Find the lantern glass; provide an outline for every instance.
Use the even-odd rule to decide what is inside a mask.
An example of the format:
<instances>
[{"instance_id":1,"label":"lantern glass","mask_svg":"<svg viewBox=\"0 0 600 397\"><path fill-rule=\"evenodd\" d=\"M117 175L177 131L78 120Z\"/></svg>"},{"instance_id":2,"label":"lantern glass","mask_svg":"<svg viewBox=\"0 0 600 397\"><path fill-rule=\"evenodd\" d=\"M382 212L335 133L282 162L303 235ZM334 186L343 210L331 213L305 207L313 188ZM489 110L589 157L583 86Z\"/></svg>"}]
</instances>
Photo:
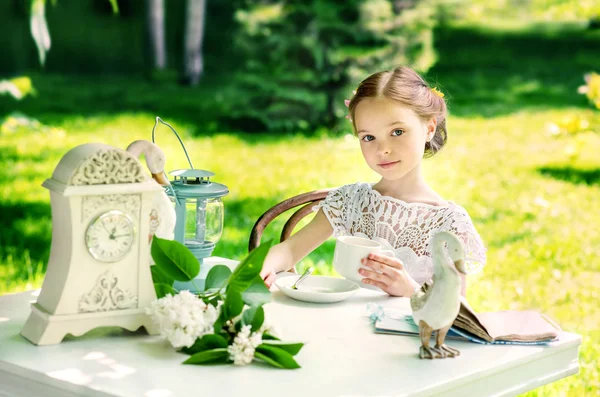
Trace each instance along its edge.
<instances>
[{"instance_id":1,"label":"lantern glass","mask_svg":"<svg viewBox=\"0 0 600 397\"><path fill-rule=\"evenodd\" d=\"M206 241L216 244L220 240L223 229L224 216L223 203L221 198L186 198L186 219L185 238L186 244L202 244Z\"/></svg>"},{"instance_id":2,"label":"lantern glass","mask_svg":"<svg viewBox=\"0 0 600 397\"><path fill-rule=\"evenodd\" d=\"M176 205L174 197L169 197L175 206L176 211L178 218L178 223L175 232L175 239L183 243L191 249L210 246L213 247L220 240L223 231L224 215L224 206L221 198L182 198L181 201L185 200L184 206L180 206ZM180 222L184 222L185 226L181 229Z\"/></svg>"}]
</instances>

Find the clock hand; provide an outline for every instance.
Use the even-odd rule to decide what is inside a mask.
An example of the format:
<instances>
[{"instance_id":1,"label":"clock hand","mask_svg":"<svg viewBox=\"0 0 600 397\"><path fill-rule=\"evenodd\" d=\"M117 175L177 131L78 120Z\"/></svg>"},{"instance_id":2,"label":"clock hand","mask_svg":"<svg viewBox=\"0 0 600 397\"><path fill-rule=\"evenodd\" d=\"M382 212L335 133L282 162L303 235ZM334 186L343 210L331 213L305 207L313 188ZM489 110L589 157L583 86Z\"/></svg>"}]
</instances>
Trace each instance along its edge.
<instances>
[{"instance_id":1,"label":"clock hand","mask_svg":"<svg viewBox=\"0 0 600 397\"><path fill-rule=\"evenodd\" d=\"M132 235L129 233L125 234L117 235L111 235L111 238L114 239L121 237L124 237Z\"/></svg>"}]
</instances>

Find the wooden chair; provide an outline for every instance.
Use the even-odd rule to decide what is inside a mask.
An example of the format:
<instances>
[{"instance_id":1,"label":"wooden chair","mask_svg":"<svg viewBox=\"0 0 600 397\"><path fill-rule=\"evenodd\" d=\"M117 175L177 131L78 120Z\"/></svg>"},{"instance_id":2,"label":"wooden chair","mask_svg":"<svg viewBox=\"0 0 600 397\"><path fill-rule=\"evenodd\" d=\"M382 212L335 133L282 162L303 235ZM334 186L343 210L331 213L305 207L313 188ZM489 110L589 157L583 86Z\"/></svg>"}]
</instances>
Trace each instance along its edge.
<instances>
[{"instance_id":1,"label":"wooden chair","mask_svg":"<svg viewBox=\"0 0 600 397\"><path fill-rule=\"evenodd\" d=\"M268 224L281 214L293 208L304 205L293 214L284 225L280 238L281 242L289 238L298 222L307 215L312 212L312 207L324 199L332 189L325 189L317 190L306 193L300 194L285 200L277 204L261 215L253 227L250 236L248 250L251 251L260 245L260 240L263 233Z\"/></svg>"}]
</instances>

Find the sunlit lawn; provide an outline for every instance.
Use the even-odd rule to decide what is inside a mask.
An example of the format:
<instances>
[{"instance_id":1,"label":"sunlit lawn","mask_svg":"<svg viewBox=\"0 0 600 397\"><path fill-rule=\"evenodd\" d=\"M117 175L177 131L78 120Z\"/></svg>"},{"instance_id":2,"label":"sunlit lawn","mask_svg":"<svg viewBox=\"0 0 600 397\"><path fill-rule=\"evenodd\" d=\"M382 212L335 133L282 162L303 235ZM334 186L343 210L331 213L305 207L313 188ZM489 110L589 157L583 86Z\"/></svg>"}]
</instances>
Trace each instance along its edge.
<instances>
[{"instance_id":1,"label":"sunlit lawn","mask_svg":"<svg viewBox=\"0 0 600 397\"><path fill-rule=\"evenodd\" d=\"M480 90L474 100L456 79L444 85L449 89L456 85L455 110L449 121L449 144L440 154L424 162L425 173L435 189L447 199L459 203L469 211L488 248L488 263L484 272L470 277L468 299L476 310L535 309L547 314L565 329L583 335L580 357L581 373L528 393L541 396L592 395L600 388L600 375L597 365L600 350L594 342L600 339L600 317L597 306L600 277L600 161L600 135L592 133L572 137L550 138L546 131L546 122L575 116L588 120L592 126L600 126L600 113L576 104L569 108L558 96L543 105L539 85L514 82L513 87L524 87L525 93L513 92L516 101L502 107L500 87L510 86L510 81ZM41 100L40 106L31 103L25 108L44 123L40 128L26 128L0 135L0 214L0 294L40 287L49 252L51 233L49 194L41 185L67 150L79 144L98 140L124 149L134 139L149 139L155 115L161 116L182 134L195 167L209 169L216 173L214 180L227 185L231 192L225 199L225 232L213 254L237 259L245 255L251 227L262 212L281 200L301 192L365 180L375 180L375 176L363 163L356 140L349 134L350 129L313 136L218 133L203 135L194 121L201 116L169 111L178 107L176 101L161 107L158 100L151 101L154 112L121 110L136 102L134 93L112 106L99 102L115 99L124 81L119 79L98 81L48 77L38 80L47 93L68 93L67 97ZM166 127L158 129L157 142L167 151L167 169L187 167L182 151L173 135ZM329 241L302 262L301 269L309 263L315 264L320 274L330 274L333 242ZM178 99L190 113L204 105L191 92ZM496 114L475 111L479 100L495 97ZM106 97L77 92L83 84L98 88ZM266 231L266 238L277 238L283 222L279 221ZM580 74L554 90L576 90L575 80L582 79ZM571 158L565 154L565 147L575 142L579 148L578 156ZM144 87L135 83L130 90L141 95ZM453 73L449 67L437 70L440 75ZM94 111L94 99L103 111Z\"/></svg>"},{"instance_id":2,"label":"sunlit lawn","mask_svg":"<svg viewBox=\"0 0 600 397\"><path fill-rule=\"evenodd\" d=\"M552 391L578 394L598 386L598 372L593 363L600 350L591 341L599 337L598 299L600 242L598 221L600 176L590 184L569 182L552 176L565 174L584 175L586 170L599 169L600 139L596 135L585 136L581 159L569 164L563 154L565 140L546 138L543 123L568 113L598 119L591 111L574 110L533 114L525 113L493 119L451 119L451 141L441 154L425 162L425 171L432 184L443 195L468 209L488 247L488 265L484 273L473 277L467 296L477 310L526 309L531 308L543 311L568 330L582 334L581 374L543 389L542 396ZM249 232L258 215L281 199L301 192L363 180L374 180L374 176L362 162L357 143L351 136L306 138L301 136L281 138L226 134L194 138L186 134L188 126L170 120L183 135L196 167L204 167L216 173L216 180L229 186L231 193L225 198L226 224L223 239L215 251L216 255L238 258L245 254ZM133 139L148 138L153 119L151 114L117 114L85 118L72 117L41 131L21 131L0 137L2 163L0 192L3 196L0 269L0 292L13 292L40 286L50 243L51 224L48 192L40 186L67 149L86 142L101 141L123 148ZM186 167L180 149L168 130L160 129L158 139L168 154L168 168ZM321 274L330 272L333 243L329 242L302 263L316 263ZM268 238L276 237L280 223L268 231Z\"/></svg>"}]
</instances>

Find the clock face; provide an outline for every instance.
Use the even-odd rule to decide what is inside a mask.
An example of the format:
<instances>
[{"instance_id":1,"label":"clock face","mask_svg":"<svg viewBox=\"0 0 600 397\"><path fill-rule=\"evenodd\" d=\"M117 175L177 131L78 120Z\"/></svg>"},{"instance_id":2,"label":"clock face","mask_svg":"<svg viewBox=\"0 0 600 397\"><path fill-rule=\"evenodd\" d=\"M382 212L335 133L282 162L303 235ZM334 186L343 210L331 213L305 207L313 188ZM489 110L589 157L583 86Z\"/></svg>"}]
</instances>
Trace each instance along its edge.
<instances>
[{"instance_id":1,"label":"clock face","mask_svg":"<svg viewBox=\"0 0 600 397\"><path fill-rule=\"evenodd\" d=\"M133 223L130 217L122 211L112 210L100 215L91 222L86 231L86 245L91 255L97 260L103 262L115 262L122 258L131 250L134 240L134 228Z\"/></svg>"}]
</instances>

